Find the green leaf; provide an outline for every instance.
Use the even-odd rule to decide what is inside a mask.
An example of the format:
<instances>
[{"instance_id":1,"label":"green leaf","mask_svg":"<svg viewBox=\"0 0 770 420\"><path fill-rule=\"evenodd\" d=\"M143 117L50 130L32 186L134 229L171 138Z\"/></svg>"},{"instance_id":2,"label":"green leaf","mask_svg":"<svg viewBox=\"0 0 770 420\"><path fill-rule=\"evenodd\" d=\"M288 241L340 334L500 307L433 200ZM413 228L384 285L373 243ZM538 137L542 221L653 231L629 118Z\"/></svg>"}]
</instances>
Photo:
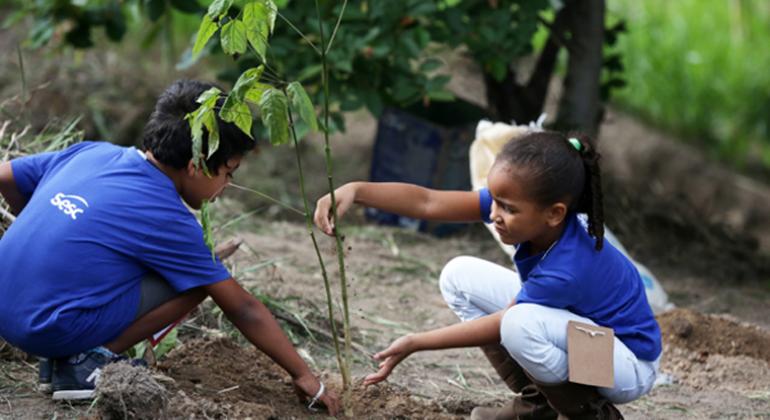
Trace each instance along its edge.
<instances>
[{"instance_id":1,"label":"green leaf","mask_svg":"<svg viewBox=\"0 0 770 420\"><path fill-rule=\"evenodd\" d=\"M55 26L52 19L49 16L35 21L34 25L30 31L29 40L30 46L32 49L36 49L46 44L52 37L54 32Z\"/></svg>"},{"instance_id":2,"label":"green leaf","mask_svg":"<svg viewBox=\"0 0 770 420\"><path fill-rule=\"evenodd\" d=\"M219 114L224 121L235 123L244 133L251 137L252 116L249 107L244 103L242 99L238 99L235 91L233 91L228 96Z\"/></svg>"},{"instance_id":3,"label":"green leaf","mask_svg":"<svg viewBox=\"0 0 770 420\"><path fill-rule=\"evenodd\" d=\"M244 7L243 14L243 21L245 25L247 39L264 63L266 60L266 56L268 32L271 31L268 20L268 6L261 2L251 2Z\"/></svg>"},{"instance_id":4,"label":"green leaf","mask_svg":"<svg viewBox=\"0 0 770 420\"><path fill-rule=\"evenodd\" d=\"M421 72L425 73L430 72L439 68L444 64L441 60L435 58L431 58L426 60L420 65L419 70Z\"/></svg>"},{"instance_id":5,"label":"green leaf","mask_svg":"<svg viewBox=\"0 0 770 420\"><path fill-rule=\"evenodd\" d=\"M263 123L268 130L271 144L276 145L286 144L289 140L288 102L286 97L283 92L274 88L269 88L262 95L259 105L261 116Z\"/></svg>"},{"instance_id":6,"label":"green leaf","mask_svg":"<svg viewBox=\"0 0 770 420\"><path fill-rule=\"evenodd\" d=\"M209 7L207 12L207 16L211 17L212 19L216 19L226 14L232 4L233 0L214 0Z\"/></svg>"},{"instance_id":7,"label":"green leaf","mask_svg":"<svg viewBox=\"0 0 770 420\"><path fill-rule=\"evenodd\" d=\"M188 114L187 117L190 121L192 140L192 160L194 166L200 168L203 162L203 157L201 152L203 140L203 120L199 116L201 113L200 108L193 113Z\"/></svg>"},{"instance_id":8,"label":"green leaf","mask_svg":"<svg viewBox=\"0 0 770 420\"><path fill-rule=\"evenodd\" d=\"M242 73L238 80L236 82L230 95L234 95L241 103L244 99L247 92L258 82L264 71L264 66L260 65L259 67L251 68Z\"/></svg>"},{"instance_id":9,"label":"green leaf","mask_svg":"<svg viewBox=\"0 0 770 420\"><path fill-rule=\"evenodd\" d=\"M444 102L450 102L456 99L454 95L450 91L440 90L438 91L429 92L428 95L429 98L435 101Z\"/></svg>"},{"instance_id":10,"label":"green leaf","mask_svg":"<svg viewBox=\"0 0 770 420\"><path fill-rule=\"evenodd\" d=\"M178 344L178 327L174 327L161 341L156 347L154 351L156 359L160 359L171 350Z\"/></svg>"},{"instance_id":11,"label":"green leaf","mask_svg":"<svg viewBox=\"0 0 770 420\"><path fill-rule=\"evenodd\" d=\"M218 149L220 141L219 129L216 119L215 111L212 109L207 109L202 118L204 126L205 126L208 132L208 151L206 154L206 159L209 159Z\"/></svg>"},{"instance_id":12,"label":"green leaf","mask_svg":"<svg viewBox=\"0 0 770 420\"><path fill-rule=\"evenodd\" d=\"M235 115L234 123L247 135L252 139L251 130L253 120L250 108L244 103L242 102L236 106L233 111Z\"/></svg>"},{"instance_id":13,"label":"green leaf","mask_svg":"<svg viewBox=\"0 0 770 420\"><path fill-rule=\"evenodd\" d=\"M205 15L201 23L197 34L195 43L193 47L192 53L193 59L197 56L204 47L208 41L218 29L218 25L212 20L210 16Z\"/></svg>"},{"instance_id":14,"label":"green leaf","mask_svg":"<svg viewBox=\"0 0 770 420\"><path fill-rule=\"evenodd\" d=\"M211 220L210 208L210 204L207 200L203 200L200 210L200 216L203 233L204 242L211 251L212 260L216 260L214 249L215 244L214 244Z\"/></svg>"},{"instance_id":15,"label":"green leaf","mask_svg":"<svg viewBox=\"0 0 770 420\"><path fill-rule=\"evenodd\" d=\"M245 100L254 104L259 104L261 100L263 93L267 90L271 88L271 86L266 84L260 83L256 83L247 91L244 97Z\"/></svg>"},{"instance_id":16,"label":"green leaf","mask_svg":"<svg viewBox=\"0 0 770 420\"><path fill-rule=\"evenodd\" d=\"M2 24L0 25L0 29L7 29L16 24L20 21L27 16L27 12L24 10L18 10L12 13L11 13L4 19Z\"/></svg>"},{"instance_id":17,"label":"green leaf","mask_svg":"<svg viewBox=\"0 0 770 420\"><path fill-rule=\"evenodd\" d=\"M221 36L221 43L223 51L228 55L241 54L246 53L247 46L246 27L242 21L236 19L230 21L223 26Z\"/></svg>"},{"instance_id":18,"label":"green leaf","mask_svg":"<svg viewBox=\"0 0 770 420\"><path fill-rule=\"evenodd\" d=\"M272 34L274 30L278 7L273 0L263 0L267 8L268 18L269 29L271 34Z\"/></svg>"},{"instance_id":19,"label":"green leaf","mask_svg":"<svg viewBox=\"0 0 770 420\"><path fill-rule=\"evenodd\" d=\"M308 124L312 131L318 131L318 126L317 119L313 105L309 97L301 84L295 81L290 83L287 87L288 96L291 101L292 108L297 111L303 121Z\"/></svg>"},{"instance_id":20,"label":"green leaf","mask_svg":"<svg viewBox=\"0 0 770 420\"><path fill-rule=\"evenodd\" d=\"M221 90L216 87L212 87L200 94L196 101L196 102L200 103L202 107L213 108L218 100Z\"/></svg>"}]
</instances>

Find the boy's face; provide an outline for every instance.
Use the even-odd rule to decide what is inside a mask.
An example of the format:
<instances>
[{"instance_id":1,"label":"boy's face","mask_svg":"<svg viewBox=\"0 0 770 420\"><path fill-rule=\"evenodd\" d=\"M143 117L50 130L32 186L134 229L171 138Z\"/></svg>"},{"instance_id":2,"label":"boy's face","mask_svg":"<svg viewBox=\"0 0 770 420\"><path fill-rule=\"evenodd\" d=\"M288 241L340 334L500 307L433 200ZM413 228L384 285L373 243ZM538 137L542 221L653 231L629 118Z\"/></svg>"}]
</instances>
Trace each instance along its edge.
<instances>
[{"instance_id":1,"label":"boy's face","mask_svg":"<svg viewBox=\"0 0 770 420\"><path fill-rule=\"evenodd\" d=\"M183 181L180 194L185 202L194 209L200 209L204 200L212 202L223 193L224 189L228 186L233 174L238 168L243 156L237 156L230 159L223 165L218 170L216 174L211 173L210 177L205 175L202 169L195 167L191 160L188 165L185 178Z\"/></svg>"}]
</instances>

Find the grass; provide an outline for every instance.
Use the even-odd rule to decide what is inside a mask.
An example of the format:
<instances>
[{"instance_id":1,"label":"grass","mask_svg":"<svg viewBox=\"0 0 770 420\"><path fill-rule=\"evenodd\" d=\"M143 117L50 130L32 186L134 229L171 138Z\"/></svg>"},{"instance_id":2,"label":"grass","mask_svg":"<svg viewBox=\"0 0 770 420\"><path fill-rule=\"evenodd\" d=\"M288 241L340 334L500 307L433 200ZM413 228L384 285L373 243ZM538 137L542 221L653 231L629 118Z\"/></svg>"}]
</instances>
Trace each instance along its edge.
<instances>
[{"instance_id":1,"label":"grass","mask_svg":"<svg viewBox=\"0 0 770 420\"><path fill-rule=\"evenodd\" d=\"M726 0L650 0L646 1L623 0L608 3L608 15L612 18L626 18L629 31L619 39L619 47L624 59L627 87L616 92L614 98L623 106L653 123L687 138L713 156L741 166L750 163L760 164L770 172L770 70L770 51L766 47L770 37L770 2L763 0L730 1Z\"/></svg>"}]
</instances>

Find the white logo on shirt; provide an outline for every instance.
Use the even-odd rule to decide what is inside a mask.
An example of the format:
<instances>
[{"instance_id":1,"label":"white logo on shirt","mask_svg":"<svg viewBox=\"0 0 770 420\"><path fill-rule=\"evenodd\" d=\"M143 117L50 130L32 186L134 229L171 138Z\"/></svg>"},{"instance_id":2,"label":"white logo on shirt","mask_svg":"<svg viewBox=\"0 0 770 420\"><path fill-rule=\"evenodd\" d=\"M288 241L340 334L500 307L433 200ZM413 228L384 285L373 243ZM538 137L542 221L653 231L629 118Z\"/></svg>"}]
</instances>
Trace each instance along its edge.
<instances>
[{"instance_id":1,"label":"white logo on shirt","mask_svg":"<svg viewBox=\"0 0 770 420\"><path fill-rule=\"evenodd\" d=\"M79 196L75 195L66 195L60 192L58 193L50 200L51 204L57 207L67 215L71 217L74 220L76 220L78 214L84 213L84 210L78 207L76 203L74 203L69 199L73 199L81 202L85 207L89 207L87 201L83 198Z\"/></svg>"}]
</instances>

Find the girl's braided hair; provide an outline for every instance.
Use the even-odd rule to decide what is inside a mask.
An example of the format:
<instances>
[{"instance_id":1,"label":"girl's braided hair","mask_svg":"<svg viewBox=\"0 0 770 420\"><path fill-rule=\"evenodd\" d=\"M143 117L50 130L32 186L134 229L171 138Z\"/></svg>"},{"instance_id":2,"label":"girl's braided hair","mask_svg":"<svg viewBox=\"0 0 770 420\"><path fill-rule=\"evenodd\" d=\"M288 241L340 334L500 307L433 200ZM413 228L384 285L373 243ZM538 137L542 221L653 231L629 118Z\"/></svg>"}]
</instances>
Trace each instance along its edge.
<instances>
[{"instance_id":1,"label":"girl's braided hair","mask_svg":"<svg viewBox=\"0 0 770 420\"><path fill-rule=\"evenodd\" d=\"M566 137L561 133L547 131L528 134L522 138L509 141L497 157L497 162L525 169L524 188L533 201L543 206L547 206L560 201L566 202L569 211L588 214L588 233L596 239L595 250L601 250L603 245L604 227L603 200L599 162L600 156L594 147L591 138L581 133L569 133Z\"/></svg>"}]
</instances>

